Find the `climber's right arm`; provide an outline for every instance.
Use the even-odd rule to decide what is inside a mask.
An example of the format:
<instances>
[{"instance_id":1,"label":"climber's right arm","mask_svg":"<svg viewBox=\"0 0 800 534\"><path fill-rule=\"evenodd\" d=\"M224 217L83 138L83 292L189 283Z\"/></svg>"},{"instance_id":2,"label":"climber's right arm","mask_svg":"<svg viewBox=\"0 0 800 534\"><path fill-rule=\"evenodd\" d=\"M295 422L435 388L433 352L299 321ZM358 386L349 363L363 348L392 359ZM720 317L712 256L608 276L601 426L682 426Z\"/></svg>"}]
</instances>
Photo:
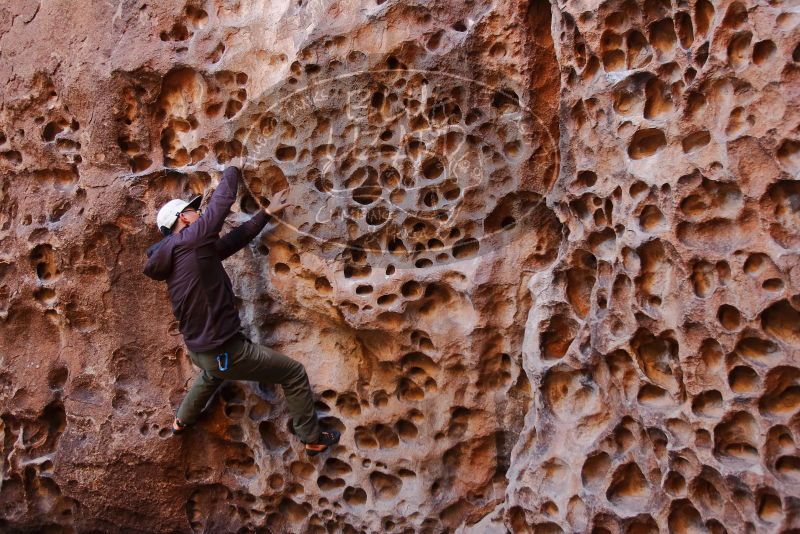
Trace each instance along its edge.
<instances>
[{"instance_id":1,"label":"climber's right arm","mask_svg":"<svg viewBox=\"0 0 800 534\"><path fill-rule=\"evenodd\" d=\"M216 239L232 206L235 201L241 173L237 167L232 166L225 169L223 175L206 208L200 217L181 233L183 241L188 244L198 244L210 238Z\"/></svg>"}]
</instances>

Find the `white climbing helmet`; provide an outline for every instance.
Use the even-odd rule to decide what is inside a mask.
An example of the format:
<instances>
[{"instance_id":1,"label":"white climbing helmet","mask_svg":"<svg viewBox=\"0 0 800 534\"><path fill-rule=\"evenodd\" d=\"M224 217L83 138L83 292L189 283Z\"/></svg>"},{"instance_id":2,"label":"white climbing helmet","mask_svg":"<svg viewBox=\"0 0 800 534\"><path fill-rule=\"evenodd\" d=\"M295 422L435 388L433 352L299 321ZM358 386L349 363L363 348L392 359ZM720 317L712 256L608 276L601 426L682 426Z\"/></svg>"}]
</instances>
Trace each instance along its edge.
<instances>
[{"instance_id":1,"label":"white climbing helmet","mask_svg":"<svg viewBox=\"0 0 800 534\"><path fill-rule=\"evenodd\" d=\"M188 207L199 209L202 199L202 195L198 195L187 202L181 199L172 199L162 206L158 212L156 219L156 223L159 230L164 236L169 235L172 227L177 220L180 213Z\"/></svg>"}]
</instances>

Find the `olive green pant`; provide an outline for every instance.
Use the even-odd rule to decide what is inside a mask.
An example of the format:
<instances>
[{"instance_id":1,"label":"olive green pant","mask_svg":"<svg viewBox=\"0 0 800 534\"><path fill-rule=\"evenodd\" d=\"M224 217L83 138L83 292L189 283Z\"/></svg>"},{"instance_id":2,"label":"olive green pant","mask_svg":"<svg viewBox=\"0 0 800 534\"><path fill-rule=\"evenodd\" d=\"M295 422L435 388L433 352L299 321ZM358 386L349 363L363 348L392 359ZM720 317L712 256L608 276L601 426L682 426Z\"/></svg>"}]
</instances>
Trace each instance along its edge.
<instances>
[{"instance_id":1,"label":"olive green pant","mask_svg":"<svg viewBox=\"0 0 800 534\"><path fill-rule=\"evenodd\" d=\"M303 365L290 357L262 345L253 343L241 333L238 333L215 351L203 352L188 351L191 359L202 371L196 378L178 410L177 417L183 424L191 424L195 423L209 399L224 380L247 380L256 381L262 384L280 384L285 396L295 432L302 441L308 443L316 442L319 436L320 429L308 376ZM217 355L228 353L227 371L220 371Z\"/></svg>"}]
</instances>

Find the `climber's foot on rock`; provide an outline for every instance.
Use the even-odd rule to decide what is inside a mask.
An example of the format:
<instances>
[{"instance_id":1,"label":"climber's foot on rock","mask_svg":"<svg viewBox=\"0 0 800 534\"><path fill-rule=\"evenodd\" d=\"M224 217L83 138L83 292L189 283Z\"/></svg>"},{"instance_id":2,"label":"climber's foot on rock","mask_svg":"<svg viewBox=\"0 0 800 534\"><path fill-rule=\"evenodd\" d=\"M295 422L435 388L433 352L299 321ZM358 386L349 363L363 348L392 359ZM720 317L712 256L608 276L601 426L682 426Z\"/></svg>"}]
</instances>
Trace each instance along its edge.
<instances>
[{"instance_id":1,"label":"climber's foot on rock","mask_svg":"<svg viewBox=\"0 0 800 534\"><path fill-rule=\"evenodd\" d=\"M307 443L301 440L304 444L306 453L310 456L315 456L325 451L330 447L338 443L342 434L338 431L333 429L321 430L318 440L312 443ZM288 422L288 429L291 434L297 436L291 418Z\"/></svg>"},{"instance_id":2,"label":"climber's foot on rock","mask_svg":"<svg viewBox=\"0 0 800 534\"><path fill-rule=\"evenodd\" d=\"M308 456L315 456L327 450L329 447L338 443L341 435L338 431L332 429L330 430L322 430L318 439L313 443L305 443L305 450Z\"/></svg>"},{"instance_id":3,"label":"climber's foot on rock","mask_svg":"<svg viewBox=\"0 0 800 534\"><path fill-rule=\"evenodd\" d=\"M182 423L179 419L175 418L172 425L172 431L174 435L180 434L186 431L191 425L186 424Z\"/></svg>"}]
</instances>

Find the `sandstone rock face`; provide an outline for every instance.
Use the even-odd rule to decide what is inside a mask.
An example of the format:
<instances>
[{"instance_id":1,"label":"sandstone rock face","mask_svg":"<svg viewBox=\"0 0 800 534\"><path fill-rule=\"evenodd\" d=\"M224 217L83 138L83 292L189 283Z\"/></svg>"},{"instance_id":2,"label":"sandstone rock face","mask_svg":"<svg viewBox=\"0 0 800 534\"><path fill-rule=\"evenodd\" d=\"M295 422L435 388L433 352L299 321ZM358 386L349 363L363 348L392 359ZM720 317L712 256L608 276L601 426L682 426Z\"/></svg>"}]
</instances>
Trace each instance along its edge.
<instances>
[{"instance_id":1,"label":"sandstone rock face","mask_svg":"<svg viewBox=\"0 0 800 534\"><path fill-rule=\"evenodd\" d=\"M800 527L800 63L800 12L791 1L668 0L400 2L217 0L91 2L19 0L0 7L0 244L0 530L48 532L783 532ZM227 382L213 399L197 429L178 439L168 432L174 412L194 374L163 287L141 275L145 248L157 240L154 213L168 198L210 192L228 164L242 165L246 183L228 221L233 228L288 187L291 207L248 248L227 261L248 335L305 363L325 422L343 431L341 446L319 458L308 458L289 431L280 387Z\"/></svg>"}]
</instances>

